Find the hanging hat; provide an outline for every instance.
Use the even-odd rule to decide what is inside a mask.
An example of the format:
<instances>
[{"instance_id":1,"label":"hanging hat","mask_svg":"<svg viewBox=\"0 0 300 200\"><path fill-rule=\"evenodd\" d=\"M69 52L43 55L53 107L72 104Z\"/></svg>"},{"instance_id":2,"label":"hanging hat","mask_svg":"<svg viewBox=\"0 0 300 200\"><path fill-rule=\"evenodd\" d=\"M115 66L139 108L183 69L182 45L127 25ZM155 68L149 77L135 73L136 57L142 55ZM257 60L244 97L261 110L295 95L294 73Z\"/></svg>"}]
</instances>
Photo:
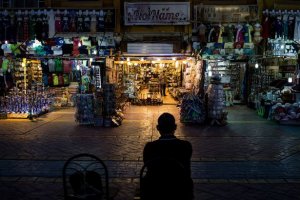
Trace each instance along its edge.
<instances>
[{"instance_id":1,"label":"hanging hat","mask_svg":"<svg viewBox=\"0 0 300 200\"><path fill-rule=\"evenodd\" d=\"M58 38L55 38L56 45L59 46L63 46L64 42L64 38L60 37L56 37Z\"/></svg>"}]
</instances>

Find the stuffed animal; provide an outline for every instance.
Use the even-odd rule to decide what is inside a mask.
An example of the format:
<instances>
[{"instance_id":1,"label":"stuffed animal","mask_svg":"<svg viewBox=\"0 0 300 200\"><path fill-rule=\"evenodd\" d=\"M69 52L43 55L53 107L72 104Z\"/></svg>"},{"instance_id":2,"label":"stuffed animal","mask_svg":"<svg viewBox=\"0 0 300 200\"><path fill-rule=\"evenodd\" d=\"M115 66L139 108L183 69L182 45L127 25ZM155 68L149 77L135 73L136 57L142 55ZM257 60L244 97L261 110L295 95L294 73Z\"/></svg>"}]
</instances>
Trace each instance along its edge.
<instances>
[{"instance_id":1,"label":"stuffed animal","mask_svg":"<svg viewBox=\"0 0 300 200\"><path fill-rule=\"evenodd\" d=\"M278 121L284 119L286 116L286 112L285 107L280 103L278 103L273 107L274 111L274 119Z\"/></svg>"},{"instance_id":2,"label":"stuffed animal","mask_svg":"<svg viewBox=\"0 0 300 200\"><path fill-rule=\"evenodd\" d=\"M298 119L299 121L300 117L300 103L294 103L293 106L295 109L296 115L296 119Z\"/></svg>"},{"instance_id":3,"label":"stuffed animal","mask_svg":"<svg viewBox=\"0 0 300 200\"><path fill-rule=\"evenodd\" d=\"M294 104L287 103L286 102L285 107L287 113L287 117L290 121L291 120L296 118L296 108L292 105Z\"/></svg>"}]
</instances>

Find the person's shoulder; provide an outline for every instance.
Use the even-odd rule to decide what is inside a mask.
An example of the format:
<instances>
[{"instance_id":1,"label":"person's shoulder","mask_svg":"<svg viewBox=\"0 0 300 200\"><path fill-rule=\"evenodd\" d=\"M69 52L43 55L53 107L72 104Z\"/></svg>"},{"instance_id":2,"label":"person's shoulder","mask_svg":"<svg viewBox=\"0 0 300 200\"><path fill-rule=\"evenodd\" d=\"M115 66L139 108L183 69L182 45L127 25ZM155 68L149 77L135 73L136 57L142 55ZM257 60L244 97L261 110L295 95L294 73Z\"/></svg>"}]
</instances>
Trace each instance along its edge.
<instances>
[{"instance_id":1,"label":"person's shoulder","mask_svg":"<svg viewBox=\"0 0 300 200\"><path fill-rule=\"evenodd\" d=\"M179 142L186 146L187 146L191 148L192 146L192 144L188 141L186 140L178 139Z\"/></svg>"},{"instance_id":2,"label":"person's shoulder","mask_svg":"<svg viewBox=\"0 0 300 200\"><path fill-rule=\"evenodd\" d=\"M150 152L154 149L157 149L157 145L158 146L156 141L150 141L152 142L147 142L144 147L144 150L142 151L146 152Z\"/></svg>"},{"instance_id":3,"label":"person's shoulder","mask_svg":"<svg viewBox=\"0 0 300 200\"><path fill-rule=\"evenodd\" d=\"M145 145L145 148L149 148L149 147L154 145L156 142L157 141L149 141L151 142L147 142Z\"/></svg>"},{"instance_id":4,"label":"person's shoulder","mask_svg":"<svg viewBox=\"0 0 300 200\"><path fill-rule=\"evenodd\" d=\"M183 143L191 144L189 141L182 139L177 138L177 140L181 141Z\"/></svg>"}]
</instances>

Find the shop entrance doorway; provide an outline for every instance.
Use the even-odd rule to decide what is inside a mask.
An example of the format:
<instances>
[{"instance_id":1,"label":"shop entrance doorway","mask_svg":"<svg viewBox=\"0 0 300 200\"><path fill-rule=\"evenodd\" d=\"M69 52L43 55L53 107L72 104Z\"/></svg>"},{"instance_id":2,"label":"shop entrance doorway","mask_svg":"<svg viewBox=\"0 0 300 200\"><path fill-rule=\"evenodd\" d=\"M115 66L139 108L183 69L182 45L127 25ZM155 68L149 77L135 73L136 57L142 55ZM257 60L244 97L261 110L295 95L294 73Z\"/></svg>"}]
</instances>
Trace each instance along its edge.
<instances>
[{"instance_id":1,"label":"shop entrance doorway","mask_svg":"<svg viewBox=\"0 0 300 200\"><path fill-rule=\"evenodd\" d=\"M124 87L124 92L129 98L132 104L137 105L161 105L166 104L177 105L184 93L188 92L189 88L192 84L189 76L188 81L189 82L185 82L187 74L189 75L191 70L188 70L193 64L193 58L181 55L180 56L172 55L167 56L157 55L138 56L136 55L127 55L118 60L114 61L115 69L117 70L116 77L116 82ZM185 72L189 71L189 73Z\"/></svg>"}]
</instances>

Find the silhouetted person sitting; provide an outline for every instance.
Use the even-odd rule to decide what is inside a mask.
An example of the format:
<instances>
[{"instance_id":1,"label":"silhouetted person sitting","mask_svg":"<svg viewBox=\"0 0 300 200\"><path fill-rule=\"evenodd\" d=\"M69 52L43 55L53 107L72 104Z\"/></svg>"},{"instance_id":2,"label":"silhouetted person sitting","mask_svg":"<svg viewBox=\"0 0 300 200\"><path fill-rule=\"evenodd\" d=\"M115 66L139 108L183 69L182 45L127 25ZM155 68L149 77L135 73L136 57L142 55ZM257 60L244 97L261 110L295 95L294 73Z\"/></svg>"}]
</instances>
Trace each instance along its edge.
<instances>
[{"instance_id":1,"label":"silhouetted person sitting","mask_svg":"<svg viewBox=\"0 0 300 200\"><path fill-rule=\"evenodd\" d=\"M163 113L158 119L157 129L161 136L158 140L146 144L143 154L143 159L146 173L145 177L141 177L141 196L142 200L189 200L193 199L193 182L191 178L191 165L190 167L192 152L192 146L190 142L178 139L174 134L177 127L174 116L169 113Z\"/></svg>"}]
</instances>

